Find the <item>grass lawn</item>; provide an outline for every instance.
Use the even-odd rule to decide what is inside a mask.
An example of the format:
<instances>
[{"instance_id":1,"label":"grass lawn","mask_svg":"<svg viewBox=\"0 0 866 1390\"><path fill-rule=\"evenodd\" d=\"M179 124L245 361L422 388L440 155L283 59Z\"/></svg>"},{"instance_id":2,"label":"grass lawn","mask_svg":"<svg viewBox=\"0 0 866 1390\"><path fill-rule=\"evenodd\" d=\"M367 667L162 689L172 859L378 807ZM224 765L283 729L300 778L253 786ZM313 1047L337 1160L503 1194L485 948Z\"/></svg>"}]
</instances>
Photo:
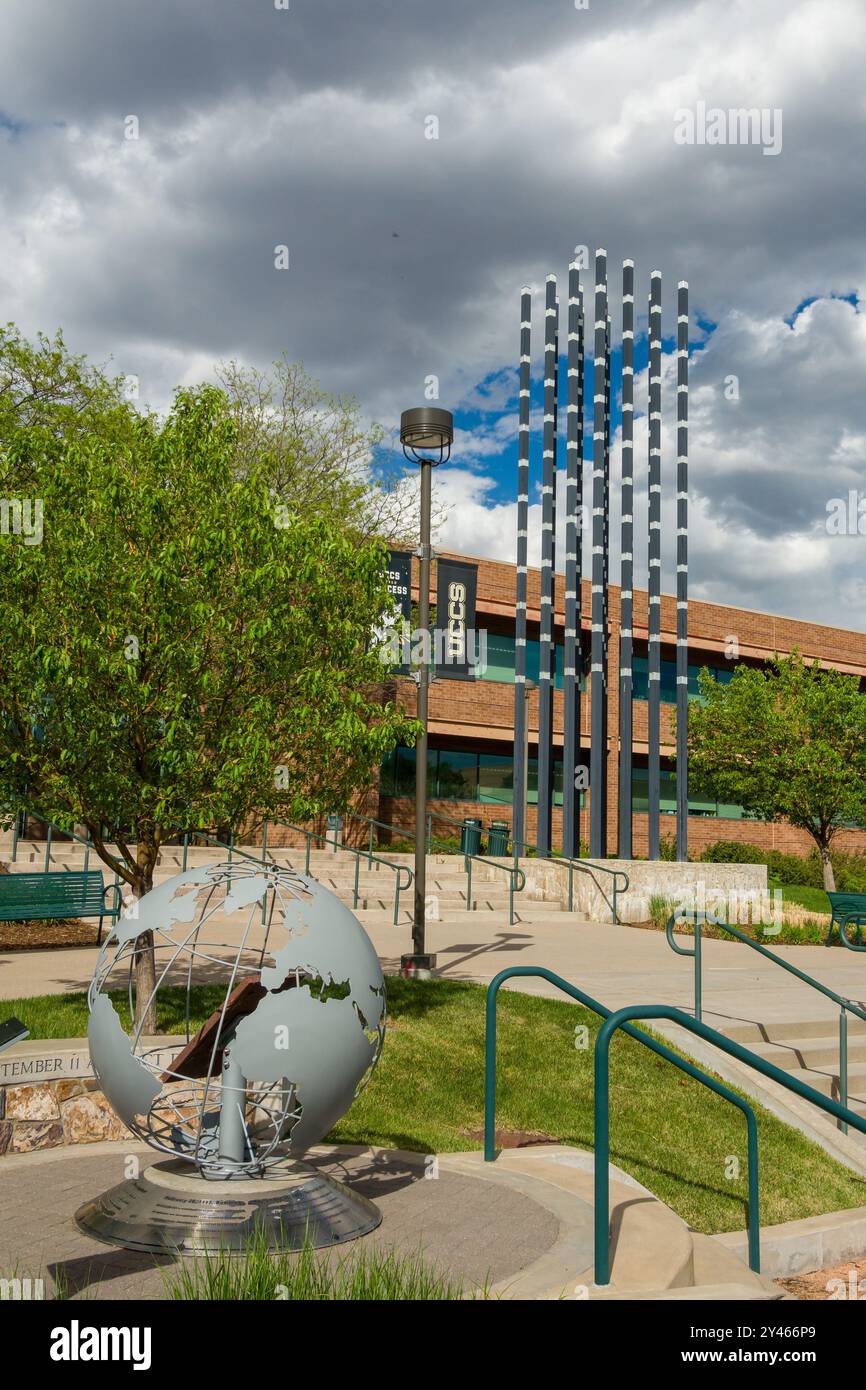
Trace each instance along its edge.
<instances>
[{"instance_id":1,"label":"grass lawn","mask_svg":"<svg viewBox=\"0 0 866 1390\"><path fill-rule=\"evenodd\" d=\"M370 1084L329 1137L338 1141L401 1147L427 1153L481 1147L469 1133L483 1124L484 987L462 982L411 982L388 978L389 1027L382 1060ZM665 1201L696 1229L708 1233L744 1228L747 1190L745 1124L738 1110L621 1033L613 1042L611 1081L612 1160ZM497 1127L544 1132L565 1143L591 1150L593 1138L593 1044L600 1020L576 1004L503 990L500 995ZM832 1160L817 1146L758 1107L762 1224L769 1224L866 1204L866 1182ZM4 1010L27 1022L34 1037L84 1036L86 1029L86 999L79 994L7 1001ZM183 1030L184 991L163 990L159 1026L169 1033ZM195 988L193 1026L199 1026L223 997L218 988ZM589 1048L575 1048L575 1029L585 1024L589 1031ZM739 1178L728 1178L732 1157L739 1161Z\"/></svg>"},{"instance_id":2,"label":"grass lawn","mask_svg":"<svg viewBox=\"0 0 866 1390\"><path fill-rule=\"evenodd\" d=\"M797 905L822 914L829 914L830 910L829 898L824 890L810 885L783 885L781 889L783 903Z\"/></svg>"}]
</instances>

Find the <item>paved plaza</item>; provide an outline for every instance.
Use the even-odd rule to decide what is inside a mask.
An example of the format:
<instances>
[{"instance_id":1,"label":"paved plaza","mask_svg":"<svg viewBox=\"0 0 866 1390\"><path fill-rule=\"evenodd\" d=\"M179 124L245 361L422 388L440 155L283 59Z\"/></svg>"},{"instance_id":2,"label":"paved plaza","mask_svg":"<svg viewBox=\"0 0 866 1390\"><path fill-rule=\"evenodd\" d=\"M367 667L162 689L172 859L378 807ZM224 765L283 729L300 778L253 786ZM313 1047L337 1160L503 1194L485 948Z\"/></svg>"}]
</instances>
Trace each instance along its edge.
<instances>
[{"instance_id":1,"label":"paved plaza","mask_svg":"<svg viewBox=\"0 0 866 1390\"><path fill-rule=\"evenodd\" d=\"M491 923L491 914L480 911L455 923L444 921L427 924L428 948L438 955L438 974L445 979L487 982L504 967L540 965L560 974L611 1008L644 1003L667 1003L691 1010L693 999L693 963L672 953L662 933L637 928L581 921L566 912L511 927ZM746 946L731 941L705 940L703 944L704 1016L710 1023L750 1022L764 1024L792 1019L836 1021L836 1010L828 1000ZM0 999L88 989L97 957L96 947L28 953L10 953L0 956ZM866 1000L866 960L840 948L771 944L773 952L855 1002ZM409 927L364 923L387 973L397 973L401 953L411 950ZM519 980L519 988L533 994L555 995L553 987L541 980Z\"/></svg>"}]
</instances>

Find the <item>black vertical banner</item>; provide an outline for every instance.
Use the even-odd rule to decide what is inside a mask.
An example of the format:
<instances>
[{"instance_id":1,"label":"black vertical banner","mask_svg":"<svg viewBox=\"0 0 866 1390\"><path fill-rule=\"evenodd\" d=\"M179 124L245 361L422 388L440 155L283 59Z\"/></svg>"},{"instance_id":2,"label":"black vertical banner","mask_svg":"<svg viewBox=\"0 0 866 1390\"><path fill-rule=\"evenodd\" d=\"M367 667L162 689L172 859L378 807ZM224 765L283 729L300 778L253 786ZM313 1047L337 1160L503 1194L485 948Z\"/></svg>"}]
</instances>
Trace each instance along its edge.
<instances>
[{"instance_id":1,"label":"black vertical banner","mask_svg":"<svg viewBox=\"0 0 866 1390\"><path fill-rule=\"evenodd\" d=\"M469 680L475 679L475 667L477 644L475 625L477 586L477 565L440 558L438 562L437 584L436 677Z\"/></svg>"},{"instance_id":2,"label":"black vertical banner","mask_svg":"<svg viewBox=\"0 0 866 1390\"><path fill-rule=\"evenodd\" d=\"M411 553L390 550L388 554L387 572L387 588L398 609L403 620L409 622L411 618Z\"/></svg>"},{"instance_id":3,"label":"black vertical banner","mask_svg":"<svg viewBox=\"0 0 866 1390\"><path fill-rule=\"evenodd\" d=\"M391 675L407 675L411 669L404 658L410 649L412 557L410 552L389 550L386 571L387 590L395 605L396 612L384 619L380 637L381 642L391 642L395 648L390 668Z\"/></svg>"}]
</instances>

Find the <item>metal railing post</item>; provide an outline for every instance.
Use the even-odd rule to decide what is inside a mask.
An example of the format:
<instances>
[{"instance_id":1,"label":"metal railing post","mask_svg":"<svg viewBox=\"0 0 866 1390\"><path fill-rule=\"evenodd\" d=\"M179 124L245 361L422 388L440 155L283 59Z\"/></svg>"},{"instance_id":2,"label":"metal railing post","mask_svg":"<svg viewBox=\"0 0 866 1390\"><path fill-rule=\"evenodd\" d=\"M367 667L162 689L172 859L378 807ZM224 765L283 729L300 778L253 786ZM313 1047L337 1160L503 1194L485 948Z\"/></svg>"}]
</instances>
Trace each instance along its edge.
<instances>
[{"instance_id":1,"label":"metal railing post","mask_svg":"<svg viewBox=\"0 0 866 1390\"><path fill-rule=\"evenodd\" d=\"M839 1025L839 1050L840 1058L839 1095L840 1103L847 1108L848 1104L848 1023L846 1010L843 1006L840 1012ZM848 1123L840 1119L839 1124L840 1129L843 1134L848 1134Z\"/></svg>"},{"instance_id":2,"label":"metal railing post","mask_svg":"<svg viewBox=\"0 0 866 1390\"><path fill-rule=\"evenodd\" d=\"M494 1161L495 1156L496 1063L496 1035L498 988L488 987L486 997L485 1058L484 1089L484 1162Z\"/></svg>"},{"instance_id":3,"label":"metal railing post","mask_svg":"<svg viewBox=\"0 0 866 1390\"><path fill-rule=\"evenodd\" d=\"M373 843L374 835L372 821L369 828L368 864L368 868L372 870Z\"/></svg>"},{"instance_id":4,"label":"metal railing post","mask_svg":"<svg viewBox=\"0 0 866 1390\"><path fill-rule=\"evenodd\" d=\"M360 853L358 852L355 856L354 892L353 899L353 909L357 910L359 897L359 882L360 860Z\"/></svg>"},{"instance_id":5,"label":"metal railing post","mask_svg":"<svg viewBox=\"0 0 866 1390\"><path fill-rule=\"evenodd\" d=\"M308 877L310 874L311 836L310 831L305 831L305 842L306 846L305 861L305 872Z\"/></svg>"},{"instance_id":6,"label":"metal railing post","mask_svg":"<svg viewBox=\"0 0 866 1390\"><path fill-rule=\"evenodd\" d=\"M472 891L472 861L470 856L466 856L465 863L467 874L467 907L469 911L473 910Z\"/></svg>"},{"instance_id":7,"label":"metal railing post","mask_svg":"<svg viewBox=\"0 0 866 1390\"><path fill-rule=\"evenodd\" d=\"M602 1287L610 1284L610 1185L609 1082L610 1043L618 1027L630 1032L628 1020L665 1018L694 1027L694 1022L679 1010L661 1006L632 1006L608 1015L597 1036L594 1059L594 1255L595 1283ZM760 1273L760 1217L758 1137L756 1118L751 1105L714 1078L692 1068L692 1075L708 1088L740 1109L747 1123L748 1225L749 1266L756 1273ZM714 1030L699 1024L699 1035L723 1045L727 1041ZM744 1049L738 1049L747 1058L750 1054Z\"/></svg>"},{"instance_id":8,"label":"metal railing post","mask_svg":"<svg viewBox=\"0 0 866 1390\"><path fill-rule=\"evenodd\" d=\"M50 821L48 824L48 831L46 845L45 865L44 872L48 873L50 869L50 862L53 830L53 826Z\"/></svg>"},{"instance_id":9,"label":"metal railing post","mask_svg":"<svg viewBox=\"0 0 866 1390\"><path fill-rule=\"evenodd\" d=\"M11 856L12 862L16 862L20 823L21 819L20 813L16 813L13 824Z\"/></svg>"},{"instance_id":10,"label":"metal railing post","mask_svg":"<svg viewBox=\"0 0 866 1390\"><path fill-rule=\"evenodd\" d=\"M187 871L189 838L189 833L185 832L183 839L182 872Z\"/></svg>"},{"instance_id":11,"label":"metal railing post","mask_svg":"<svg viewBox=\"0 0 866 1390\"><path fill-rule=\"evenodd\" d=\"M605 1037L603 1046L601 1029L596 1043L594 1063L594 1277L596 1285L607 1286L610 1281L610 1255L609 1096L609 1034Z\"/></svg>"},{"instance_id":12,"label":"metal railing post","mask_svg":"<svg viewBox=\"0 0 866 1390\"><path fill-rule=\"evenodd\" d=\"M696 1019L702 1020L702 929L701 922L696 918L694 929L694 968L695 972L694 989L694 1014Z\"/></svg>"},{"instance_id":13,"label":"metal railing post","mask_svg":"<svg viewBox=\"0 0 866 1390\"><path fill-rule=\"evenodd\" d=\"M595 1110L596 1125L609 1118L609 1086L604 1077L599 1081L599 1046L605 1033L604 1052L609 1051L609 1039L618 1027L636 1041L739 1109L746 1119L748 1151L748 1243L750 1268L760 1272L760 1228L757 1124L753 1108L748 1101L652 1036L632 1025L627 1019L667 1018L711 1042L835 1116L844 1117L843 1108L806 1085L789 1078L787 1074L679 1010L668 1006L637 1006L613 1012L591 996L544 967L519 966L502 969L488 984L486 1003L484 1120L484 1159L491 1162L495 1157L495 1122L496 1008L499 990L508 978L541 978L606 1021L596 1045L596 1103L601 1098L601 1111ZM609 1132L596 1137L595 1170L599 1180L594 1218L598 1261L596 1268L603 1275L607 1269L607 1280L596 1275L596 1283L609 1282ZM847 1111L855 1126L866 1134L866 1121ZM603 1181L599 1159L599 1142L602 1155L607 1150ZM600 1199L607 1190L607 1205L602 1209Z\"/></svg>"},{"instance_id":14,"label":"metal railing post","mask_svg":"<svg viewBox=\"0 0 866 1390\"><path fill-rule=\"evenodd\" d=\"M431 854L432 838L432 814L428 813L427 820L427 854Z\"/></svg>"}]
</instances>

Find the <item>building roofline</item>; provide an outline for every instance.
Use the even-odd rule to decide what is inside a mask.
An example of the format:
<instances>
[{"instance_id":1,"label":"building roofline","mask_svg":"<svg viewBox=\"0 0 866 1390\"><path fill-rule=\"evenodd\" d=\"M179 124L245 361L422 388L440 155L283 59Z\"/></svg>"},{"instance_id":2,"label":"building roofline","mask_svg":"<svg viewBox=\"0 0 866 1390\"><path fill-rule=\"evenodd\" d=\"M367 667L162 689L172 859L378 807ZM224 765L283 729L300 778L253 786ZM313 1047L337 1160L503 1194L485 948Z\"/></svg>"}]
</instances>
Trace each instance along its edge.
<instances>
[{"instance_id":1,"label":"building roofline","mask_svg":"<svg viewBox=\"0 0 866 1390\"><path fill-rule=\"evenodd\" d=\"M811 619L776 613L762 609L756 609L722 602L712 599L689 597L689 606L700 604L720 608L733 612L744 612L785 622L795 623L820 628L828 632L844 633L853 636L866 637L866 630L855 629L819 622ZM516 563L447 549L435 550L435 557L439 556L477 563L492 564L515 572ZM541 567L529 565L528 572L541 575ZM676 595L662 591L662 596L675 603ZM633 592L645 594L648 592L646 588L635 587ZM618 590L622 586L611 581L609 588ZM555 570L556 575L563 575L563 571ZM581 577L588 582L588 576Z\"/></svg>"}]
</instances>

